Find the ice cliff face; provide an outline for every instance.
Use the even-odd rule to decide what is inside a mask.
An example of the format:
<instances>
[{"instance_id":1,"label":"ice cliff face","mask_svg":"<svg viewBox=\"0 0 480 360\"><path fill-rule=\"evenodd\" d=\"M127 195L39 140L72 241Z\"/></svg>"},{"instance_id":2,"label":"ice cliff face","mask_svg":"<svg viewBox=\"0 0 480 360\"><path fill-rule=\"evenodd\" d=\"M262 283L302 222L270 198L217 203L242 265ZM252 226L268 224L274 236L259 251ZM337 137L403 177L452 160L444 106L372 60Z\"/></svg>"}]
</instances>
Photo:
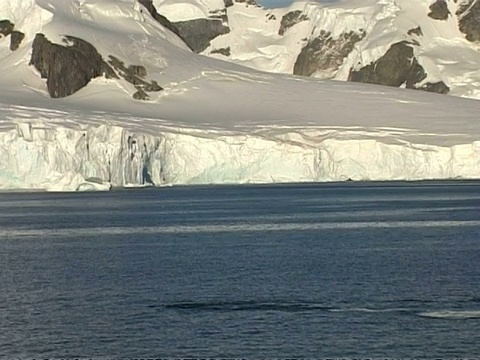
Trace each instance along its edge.
<instances>
[{"instance_id":1,"label":"ice cliff face","mask_svg":"<svg viewBox=\"0 0 480 360\"><path fill-rule=\"evenodd\" d=\"M385 180L466 179L480 177L480 141L457 146L437 146L405 144L388 144L376 139L325 139L314 146L303 143L252 136L229 136L214 138L169 132L164 132L155 136L132 132L124 128L103 125L82 130L64 128L46 129L36 128L28 124L18 124L17 129L0 134L0 189L46 189L52 191L106 190L111 187L140 186L159 186L181 184L209 184L336 181L355 180ZM284 134L288 138L294 134Z\"/></svg>"}]
</instances>

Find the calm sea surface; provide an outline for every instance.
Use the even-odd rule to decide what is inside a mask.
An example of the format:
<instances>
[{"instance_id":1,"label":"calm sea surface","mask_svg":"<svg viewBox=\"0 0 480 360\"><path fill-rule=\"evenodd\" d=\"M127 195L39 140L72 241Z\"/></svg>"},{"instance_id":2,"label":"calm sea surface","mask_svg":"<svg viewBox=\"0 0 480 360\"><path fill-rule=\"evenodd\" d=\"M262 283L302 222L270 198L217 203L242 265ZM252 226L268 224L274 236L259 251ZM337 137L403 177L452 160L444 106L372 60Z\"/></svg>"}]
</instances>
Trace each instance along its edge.
<instances>
[{"instance_id":1,"label":"calm sea surface","mask_svg":"<svg viewBox=\"0 0 480 360\"><path fill-rule=\"evenodd\" d=\"M28 358L237 357L351 357L480 358L480 182L425 182L421 183L354 183L310 185L191 187L115 191L107 193L0 193L0 358Z\"/></svg>"}]
</instances>

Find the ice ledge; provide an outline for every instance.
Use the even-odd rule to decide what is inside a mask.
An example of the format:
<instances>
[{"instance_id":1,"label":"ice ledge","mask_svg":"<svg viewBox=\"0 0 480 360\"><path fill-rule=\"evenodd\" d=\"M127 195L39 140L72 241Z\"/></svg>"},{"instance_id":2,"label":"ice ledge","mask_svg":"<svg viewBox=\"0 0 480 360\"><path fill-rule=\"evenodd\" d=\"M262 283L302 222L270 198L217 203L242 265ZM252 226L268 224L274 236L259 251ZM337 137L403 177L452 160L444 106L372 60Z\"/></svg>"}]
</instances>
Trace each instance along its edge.
<instances>
[{"instance_id":1,"label":"ice ledge","mask_svg":"<svg viewBox=\"0 0 480 360\"><path fill-rule=\"evenodd\" d=\"M464 179L480 178L480 142L445 147L432 145L403 143L393 144L370 138L360 139L332 138L321 140L316 144L272 139L258 135L225 135L214 137L205 133L188 134L175 131L163 131L157 135L136 133L118 126L92 126L82 130L63 127L53 128L36 128L27 123L17 125L16 129L0 133L0 189L40 189L55 191L107 190L111 187L144 186L159 186L175 184L212 184L308 182L359 180L385 180Z\"/></svg>"}]
</instances>

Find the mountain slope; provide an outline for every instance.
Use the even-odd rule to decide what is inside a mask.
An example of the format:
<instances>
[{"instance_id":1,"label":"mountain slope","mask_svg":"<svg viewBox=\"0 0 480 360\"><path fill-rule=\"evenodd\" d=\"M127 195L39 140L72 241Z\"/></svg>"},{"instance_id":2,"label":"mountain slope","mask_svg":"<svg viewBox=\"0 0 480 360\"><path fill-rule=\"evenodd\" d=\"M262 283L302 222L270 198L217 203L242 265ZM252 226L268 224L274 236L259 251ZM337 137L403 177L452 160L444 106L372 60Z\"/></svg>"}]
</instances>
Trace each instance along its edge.
<instances>
[{"instance_id":1,"label":"mountain slope","mask_svg":"<svg viewBox=\"0 0 480 360\"><path fill-rule=\"evenodd\" d=\"M419 92L371 85L328 81L264 73L234 64L194 54L178 35L162 26L140 2L104 0L67 1L61 0L31 0L0 5L0 16L25 35L15 52L10 49L9 35L0 39L0 93L0 189L86 190L107 188L111 186L158 186L171 184L365 180L475 178L480 177L480 124L476 117L480 102ZM35 50L34 42L43 36L49 42ZM65 77L77 84L86 83L76 90ZM57 92L65 87L74 91L70 94ZM72 61L79 62L75 67L67 67ZM65 65L69 73L61 72Z\"/></svg>"},{"instance_id":2,"label":"mountain slope","mask_svg":"<svg viewBox=\"0 0 480 360\"><path fill-rule=\"evenodd\" d=\"M215 14L223 13L224 32L209 40L209 46L198 50L203 54L221 58L264 71L355 81L414 88L472 98L479 98L480 56L478 49L480 37L480 3L475 0L343 0L325 4L299 1L284 9L267 9L240 1L232 1L231 7L218 0L155 0L157 5L174 23L180 19L185 23L188 18L198 23L200 18L215 20ZM196 27L195 33L202 32Z\"/></svg>"}]
</instances>

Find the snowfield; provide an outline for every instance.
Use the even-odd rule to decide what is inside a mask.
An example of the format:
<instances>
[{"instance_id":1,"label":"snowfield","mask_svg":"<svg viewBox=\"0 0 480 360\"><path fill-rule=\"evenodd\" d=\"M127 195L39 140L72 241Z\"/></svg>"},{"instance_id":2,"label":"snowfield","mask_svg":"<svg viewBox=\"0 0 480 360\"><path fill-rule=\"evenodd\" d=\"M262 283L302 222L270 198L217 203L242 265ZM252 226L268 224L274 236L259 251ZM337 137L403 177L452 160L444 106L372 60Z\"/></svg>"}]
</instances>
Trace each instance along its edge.
<instances>
[{"instance_id":1,"label":"snowfield","mask_svg":"<svg viewBox=\"0 0 480 360\"><path fill-rule=\"evenodd\" d=\"M480 102L418 91L266 73L192 53L179 38L156 22L139 4L129 0L23 0L0 3L0 20L7 18L26 34L25 39L17 51L9 51L7 37L0 40L0 189L42 189L54 191L105 190L113 186L160 186L182 184L203 184L375 180L459 179L480 178ZM132 99L135 87L122 79L96 78L75 94L62 99L51 99L37 70L29 65L32 42L37 32L43 32L51 41L62 43L64 35L76 36L93 44L105 60L112 54L128 64L142 64L146 69L148 78L156 80L165 90L149 94L150 100L142 101Z\"/></svg>"}]
</instances>

